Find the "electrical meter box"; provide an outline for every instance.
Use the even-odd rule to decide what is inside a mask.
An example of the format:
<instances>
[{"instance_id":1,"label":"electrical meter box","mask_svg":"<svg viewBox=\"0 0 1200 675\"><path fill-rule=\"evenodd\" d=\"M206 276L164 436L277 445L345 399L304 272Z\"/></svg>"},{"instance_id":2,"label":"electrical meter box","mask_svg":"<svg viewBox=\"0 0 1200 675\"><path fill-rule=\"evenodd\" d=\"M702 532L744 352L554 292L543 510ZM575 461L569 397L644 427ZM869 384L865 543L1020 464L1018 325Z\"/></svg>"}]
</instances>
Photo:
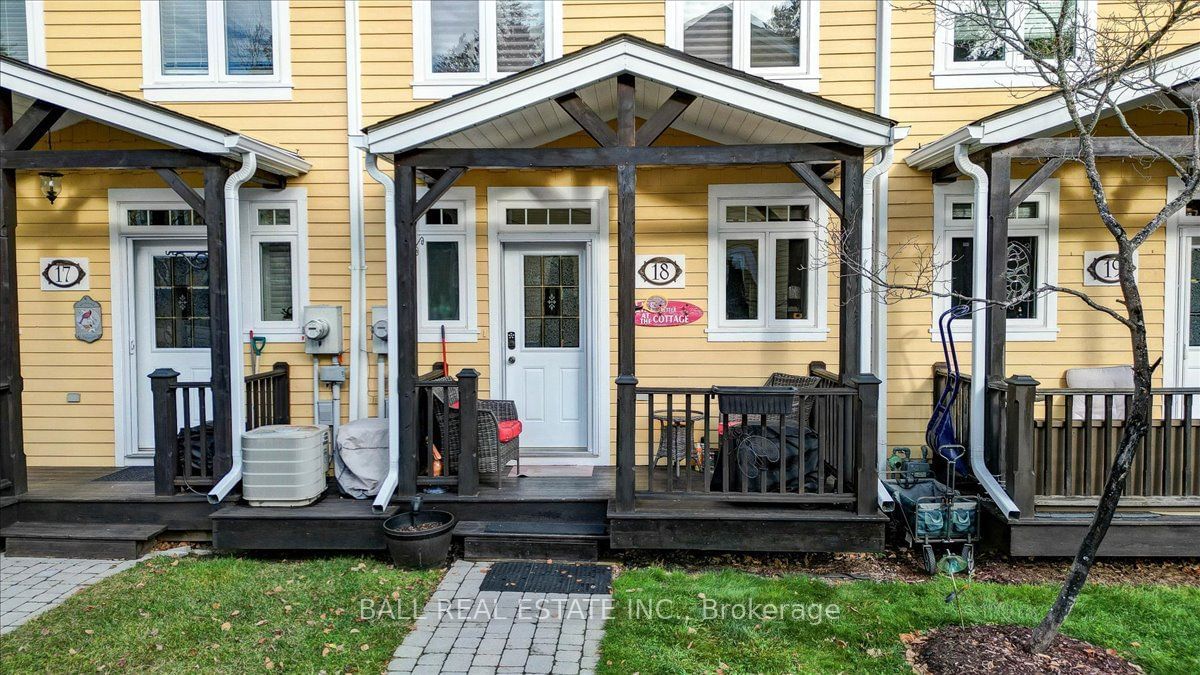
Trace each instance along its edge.
<instances>
[{"instance_id":1,"label":"electrical meter box","mask_svg":"<svg viewBox=\"0 0 1200 675\"><path fill-rule=\"evenodd\" d=\"M311 305L303 308L302 321L302 330L305 341L305 350L306 354L323 355L333 355L340 354L342 350L342 306L322 305Z\"/></svg>"},{"instance_id":2,"label":"electrical meter box","mask_svg":"<svg viewBox=\"0 0 1200 675\"><path fill-rule=\"evenodd\" d=\"M387 354L388 330L388 314L386 306L373 306L371 310L370 339L370 348L373 354Z\"/></svg>"}]
</instances>

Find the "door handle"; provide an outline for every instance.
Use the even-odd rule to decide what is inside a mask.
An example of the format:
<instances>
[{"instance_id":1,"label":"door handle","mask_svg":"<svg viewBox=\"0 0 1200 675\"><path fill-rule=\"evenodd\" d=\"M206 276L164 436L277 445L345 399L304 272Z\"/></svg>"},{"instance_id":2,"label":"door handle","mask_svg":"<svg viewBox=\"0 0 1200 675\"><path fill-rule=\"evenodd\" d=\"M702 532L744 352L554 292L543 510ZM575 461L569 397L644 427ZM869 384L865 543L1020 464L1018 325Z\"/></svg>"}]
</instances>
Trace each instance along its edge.
<instances>
[{"instance_id":1,"label":"door handle","mask_svg":"<svg viewBox=\"0 0 1200 675\"><path fill-rule=\"evenodd\" d=\"M515 356L509 356L507 360L507 364L511 365L516 363L516 360Z\"/></svg>"},{"instance_id":2,"label":"door handle","mask_svg":"<svg viewBox=\"0 0 1200 675\"><path fill-rule=\"evenodd\" d=\"M510 350L515 350L516 346L515 332L511 331L507 333L507 348Z\"/></svg>"}]
</instances>

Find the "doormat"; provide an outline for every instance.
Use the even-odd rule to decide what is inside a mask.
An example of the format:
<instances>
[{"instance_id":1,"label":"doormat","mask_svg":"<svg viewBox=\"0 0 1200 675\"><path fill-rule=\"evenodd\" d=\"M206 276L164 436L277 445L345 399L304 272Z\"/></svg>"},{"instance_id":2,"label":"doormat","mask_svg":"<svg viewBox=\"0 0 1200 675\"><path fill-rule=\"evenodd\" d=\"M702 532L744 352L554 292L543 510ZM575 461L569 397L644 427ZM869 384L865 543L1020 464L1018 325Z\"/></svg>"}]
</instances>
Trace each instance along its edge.
<instances>
[{"instance_id":1,"label":"doormat","mask_svg":"<svg viewBox=\"0 0 1200 675\"><path fill-rule=\"evenodd\" d=\"M590 465L524 465L518 474L516 467L513 467L509 474L510 477L522 476L527 477L592 477L594 466Z\"/></svg>"},{"instance_id":2,"label":"doormat","mask_svg":"<svg viewBox=\"0 0 1200 675\"><path fill-rule=\"evenodd\" d=\"M611 592L612 573L610 566L590 564L537 563L520 562L501 562L492 564L479 588L483 591L551 593L607 594Z\"/></svg>"},{"instance_id":3,"label":"doormat","mask_svg":"<svg viewBox=\"0 0 1200 675\"><path fill-rule=\"evenodd\" d=\"M154 466L133 466L131 467L126 467L94 479L93 482L123 482L154 481Z\"/></svg>"}]
</instances>

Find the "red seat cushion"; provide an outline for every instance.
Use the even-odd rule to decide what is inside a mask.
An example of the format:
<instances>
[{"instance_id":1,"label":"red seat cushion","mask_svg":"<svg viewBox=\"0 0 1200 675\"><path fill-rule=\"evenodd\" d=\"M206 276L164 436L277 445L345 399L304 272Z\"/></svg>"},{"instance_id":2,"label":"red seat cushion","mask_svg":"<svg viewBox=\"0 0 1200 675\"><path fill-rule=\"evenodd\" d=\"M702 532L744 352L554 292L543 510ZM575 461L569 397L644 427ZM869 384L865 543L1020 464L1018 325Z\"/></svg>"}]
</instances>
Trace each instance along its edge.
<instances>
[{"instance_id":1,"label":"red seat cushion","mask_svg":"<svg viewBox=\"0 0 1200 675\"><path fill-rule=\"evenodd\" d=\"M522 424L520 420L507 420L498 422L498 434L500 443L506 443L518 437L522 430Z\"/></svg>"}]
</instances>

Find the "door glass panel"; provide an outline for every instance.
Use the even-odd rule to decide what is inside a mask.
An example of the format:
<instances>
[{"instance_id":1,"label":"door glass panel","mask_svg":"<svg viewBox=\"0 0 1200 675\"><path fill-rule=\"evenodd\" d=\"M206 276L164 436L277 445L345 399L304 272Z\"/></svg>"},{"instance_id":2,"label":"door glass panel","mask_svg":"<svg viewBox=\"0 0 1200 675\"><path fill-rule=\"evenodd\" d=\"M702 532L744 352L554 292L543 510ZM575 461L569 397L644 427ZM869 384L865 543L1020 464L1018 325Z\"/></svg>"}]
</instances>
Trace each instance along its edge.
<instances>
[{"instance_id":1,"label":"door glass panel","mask_svg":"<svg viewBox=\"0 0 1200 675\"><path fill-rule=\"evenodd\" d=\"M1189 312L1189 346L1200 346L1200 247L1193 246L1191 250L1191 260L1189 286L1190 297Z\"/></svg>"},{"instance_id":2,"label":"door glass panel","mask_svg":"<svg viewBox=\"0 0 1200 675\"><path fill-rule=\"evenodd\" d=\"M524 345L528 348L577 348L580 344L580 320L579 255L526 255L523 262L524 274Z\"/></svg>"},{"instance_id":3,"label":"door glass panel","mask_svg":"<svg viewBox=\"0 0 1200 675\"><path fill-rule=\"evenodd\" d=\"M758 318L758 274L759 244L758 240L728 240L726 250L726 285L725 318L729 320L752 320Z\"/></svg>"},{"instance_id":4,"label":"door glass panel","mask_svg":"<svg viewBox=\"0 0 1200 675\"><path fill-rule=\"evenodd\" d=\"M155 343L157 348L209 348L211 344L209 317L207 257L192 254L186 255L157 255L153 257L155 336Z\"/></svg>"}]
</instances>

